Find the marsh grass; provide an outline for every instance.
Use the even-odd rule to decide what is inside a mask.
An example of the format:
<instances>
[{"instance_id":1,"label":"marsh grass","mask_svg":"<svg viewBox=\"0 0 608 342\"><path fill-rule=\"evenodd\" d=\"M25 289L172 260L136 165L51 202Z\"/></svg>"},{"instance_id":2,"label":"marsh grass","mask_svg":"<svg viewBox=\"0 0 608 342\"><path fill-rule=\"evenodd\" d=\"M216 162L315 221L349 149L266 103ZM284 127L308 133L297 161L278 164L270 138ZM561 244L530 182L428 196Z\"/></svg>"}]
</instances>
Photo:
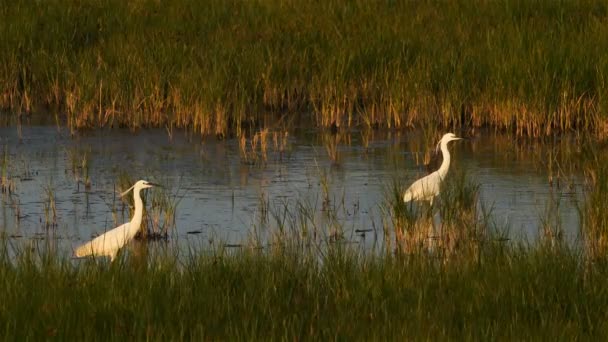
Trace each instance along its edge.
<instances>
[{"instance_id":1,"label":"marsh grass","mask_svg":"<svg viewBox=\"0 0 608 342\"><path fill-rule=\"evenodd\" d=\"M44 215L44 221L43 225L46 230L52 230L56 228L58 224L58 220L54 188L51 183L44 187L43 209Z\"/></svg>"},{"instance_id":2,"label":"marsh grass","mask_svg":"<svg viewBox=\"0 0 608 342\"><path fill-rule=\"evenodd\" d=\"M8 205L8 207L12 208L16 223L18 223L23 216L21 210L20 200L16 190L17 190L17 183L13 174L17 171L10 165L15 163L9 152L8 146L4 146L3 151L0 168L0 190L2 203Z\"/></svg>"},{"instance_id":3,"label":"marsh grass","mask_svg":"<svg viewBox=\"0 0 608 342\"><path fill-rule=\"evenodd\" d=\"M175 258L170 255L148 262L133 258L121 258L113 264L88 261L76 263L56 255L24 249L13 259L0 252L0 276L3 280L0 318L4 323L0 331L4 339L64 339L115 340L128 338L137 340L214 339L432 339L528 339L532 338L605 339L608 296L605 290L608 269L604 261L583 268L578 254L565 248L553 250L489 243L480 248L478 262L472 263L453 258L439 264L435 259L397 255L363 256L338 244L331 246L323 255L284 248L269 251L243 249L230 251L221 249Z\"/></svg>"},{"instance_id":4,"label":"marsh grass","mask_svg":"<svg viewBox=\"0 0 608 342\"><path fill-rule=\"evenodd\" d=\"M475 259L481 245L485 240L494 238L491 234L492 216L479 199L479 185L472 181L463 170L457 169L447 178L440 194L440 204L439 209L440 227L437 239L441 254L445 257L451 257L458 254L465 254L466 258Z\"/></svg>"},{"instance_id":5,"label":"marsh grass","mask_svg":"<svg viewBox=\"0 0 608 342\"><path fill-rule=\"evenodd\" d=\"M557 245L565 243L564 234L564 228L560 216L560 208L562 204L562 198L560 193L551 192L545 206L544 212L539 219L539 243L547 245L553 248Z\"/></svg>"},{"instance_id":6,"label":"marsh grass","mask_svg":"<svg viewBox=\"0 0 608 342\"><path fill-rule=\"evenodd\" d=\"M604 23L608 15L607 4L594 1L477 1L429 2L392 1L332 1L322 2L264 0L248 1L153 2L127 3L115 0L68 4L55 0L42 3L7 2L0 12L0 36L5 37L0 54L0 106L21 118L33 112L43 112L73 129L106 126L147 127L188 127L197 132L223 137L253 126L264 128L283 122L312 122L318 126L392 128L437 126L446 129L489 126L524 136L541 136L574 130L605 135L608 131L606 90L608 31Z\"/></svg>"},{"instance_id":7,"label":"marsh grass","mask_svg":"<svg viewBox=\"0 0 608 342\"><path fill-rule=\"evenodd\" d=\"M344 143L344 138L351 136L347 134L338 133L322 132L321 134L322 138L322 142L326 150L328 159L332 162L333 165L340 165L341 161L340 145Z\"/></svg>"},{"instance_id":8,"label":"marsh grass","mask_svg":"<svg viewBox=\"0 0 608 342\"><path fill-rule=\"evenodd\" d=\"M390 218L384 222L384 227L385 240L394 235L395 239L395 250L399 253L414 254L427 250L433 234L433 226L432 209L421 202L416 204L412 202L408 203L403 203L403 192L405 188L399 180L394 179L393 182L388 189L387 202L384 207L383 216ZM388 239L389 247L391 239Z\"/></svg>"},{"instance_id":9,"label":"marsh grass","mask_svg":"<svg viewBox=\"0 0 608 342\"><path fill-rule=\"evenodd\" d=\"M2 155L2 159L0 167L0 192L4 195L10 196L15 193L16 187L16 182L12 179L9 168L11 162L9 153L8 146L4 146Z\"/></svg>"},{"instance_id":10,"label":"marsh grass","mask_svg":"<svg viewBox=\"0 0 608 342\"><path fill-rule=\"evenodd\" d=\"M176 221L176 214L177 206L182 197L179 194L179 188L177 193L173 194L164 189L160 189L152 194L150 210L148 211L149 221L145 235L146 239L168 239L170 233L174 230Z\"/></svg>"},{"instance_id":11,"label":"marsh grass","mask_svg":"<svg viewBox=\"0 0 608 342\"><path fill-rule=\"evenodd\" d=\"M238 138L239 148L239 155L242 163L247 165L264 166L268 161L271 156L276 156L276 160L282 160L289 148L289 144L288 140L289 134L286 130L269 130L268 128L264 128L252 133L250 139L243 130Z\"/></svg>"},{"instance_id":12,"label":"marsh grass","mask_svg":"<svg viewBox=\"0 0 608 342\"><path fill-rule=\"evenodd\" d=\"M268 129L263 129L253 134L252 138L247 140L246 134L242 133L239 139L239 150L242 163L250 165L263 165L266 163L268 156Z\"/></svg>"},{"instance_id":13,"label":"marsh grass","mask_svg":"<svg viewBox=\"0 0 608 342\"><path fill-rule=\"evenodd\" d=\"M66 151L66 155L70 162L71 172L79 188L81 183L84 186L85 190L90 190L91 186L90 172L92 159L91 156L91 148L89 147L87 148L75 147Z\"/></svg>"},{"instance_id":14,"label":"marsh grass","mask_svg":"<svg viewBox=\"0 0 608 342\"><path fill-rule=\"evenodd\" d=\"M583 234L587 252L589 253L592 259L598 258L603 259L608 255L608 210L607 206L608 200L608 161L605 156L605 146L596 146L590 145L586 147L585 152L589 157L590 163L586 166L585 170L587 182L586 187L586 201L579 208L582 228L581 233Z\"/></svg>"}]
</instances>

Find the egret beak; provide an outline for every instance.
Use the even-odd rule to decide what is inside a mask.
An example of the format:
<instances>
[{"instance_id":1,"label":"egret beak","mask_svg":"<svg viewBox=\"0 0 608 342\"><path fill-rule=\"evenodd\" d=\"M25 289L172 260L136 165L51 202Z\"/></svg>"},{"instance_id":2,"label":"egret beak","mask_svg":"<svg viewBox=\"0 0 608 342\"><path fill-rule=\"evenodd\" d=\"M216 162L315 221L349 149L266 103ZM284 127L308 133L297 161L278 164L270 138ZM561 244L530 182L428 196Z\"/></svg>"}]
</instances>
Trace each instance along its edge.
<instances>
[{"instance_id":1,"label":"egret beak","mask_svg":"<svg viewBox=\"0 0 608 342\"><path fill-rule=\"evenodd\" d=\"M164 187L160 184L155 183L147 182L147 184L145 184L150 186L163 188Z\"/></svg>"}]
</instances>

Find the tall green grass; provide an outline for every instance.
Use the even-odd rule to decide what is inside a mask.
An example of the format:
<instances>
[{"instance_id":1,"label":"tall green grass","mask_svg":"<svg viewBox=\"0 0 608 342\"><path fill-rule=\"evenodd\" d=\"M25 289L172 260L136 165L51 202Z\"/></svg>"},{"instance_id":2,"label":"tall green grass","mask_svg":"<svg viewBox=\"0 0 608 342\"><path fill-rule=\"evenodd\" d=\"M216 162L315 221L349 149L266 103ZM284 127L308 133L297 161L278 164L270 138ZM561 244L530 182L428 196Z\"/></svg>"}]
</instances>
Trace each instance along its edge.
<instances>
[{"instance_id":1,"label":"tall green grass","mask_svg":"<svg viewBox=\"0 0 608 342\"><path fill-rule=\"evenodd\" d=\"M79 263L51 255L23 252L12 262L4 255L0 261L0 297L0 336L7 340L20 339L137 340L214 339L229 340L272 339L406 339L410 340L447 339L605 339L607 334L608 294L606 290L608 275L605 261L585 267L575 252L564 248L557 250L515 247L496 243L484 246L478 262L470 263L456 259L443 263L421 256L388 255L379 257L358 255L342 248L332 247L321 260L311 254L246 251L228 254L218 251L189 257L180 261L167 257L148 262L134 258L123 259L111 265L85 261Z\"/></svg>"},{"instance_id":2,"label":"tall green grass","mask_svg":"<svg viewBox=\"0 0 608 342\"><path fill-rule=\"evenodd\" d=\"M189 127L204 134L238 133L249 125L270 126L286 116L320 125L405 127L432 125L444 127L487 126L533 136L576 130L601 134L608 133L606 89L608 34L608 5L595 1L422 1L282 1L274 0L238 1L132 1L102 0L78 2L48 1L3 1L0 11L0 106L18 114L43 111L74 129L104 126L146 126Z\"/></svg>"}]
</instances>

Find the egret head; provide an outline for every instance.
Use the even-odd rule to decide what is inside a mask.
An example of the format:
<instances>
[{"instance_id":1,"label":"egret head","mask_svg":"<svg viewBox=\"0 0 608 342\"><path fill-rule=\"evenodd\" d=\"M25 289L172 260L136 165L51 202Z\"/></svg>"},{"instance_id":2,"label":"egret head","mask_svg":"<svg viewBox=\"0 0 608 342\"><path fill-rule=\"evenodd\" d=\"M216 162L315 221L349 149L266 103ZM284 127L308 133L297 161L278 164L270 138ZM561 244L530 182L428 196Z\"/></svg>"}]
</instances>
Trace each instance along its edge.
<instances>
[{"instance_id":1,"label":"egret head","mask_svg":"<svg viewBox=\"0 0 608 342\"><path fill-rule=\"evenodd\" d=\"M443 143L443 141L447 142L455 140L461 140L462 138L456 136L456 135L452 133L448 133L444 135L441 140Z\"/></svg>"},{"instance_id":2,"label":"egret head","mask_svg":"<svg viewBox=\"0 0 608 342\"><path fill-rule=\"evenodd\" d=\"M130 192L134 188L136 192L141 190L144 189L149 188L160 185L143 180L139 180L130 188L121 194L121 196L123 196Z\"/></svg>"},{"instance_id":3,"label":"egret head","mask_svg":"<svg viewBox=\"0 0 608 342\"><path fill-rule=\"evenodd\" d=\"M440 141L438 143L436 147L436 151L439 151L441 145L445 143L447 145L448 142L456 140L460 140L464 138L457 137L455 134L451 133L447 133L445 134L444 134Z\"/></svg>"},{"instance_id":4,"label":"egret head","mask_svg":"<svg viewBox=\"0 0 608 342\"><path fill-rule=\"evenodd\" d=\"M136 182L135 187L140 187L138 188L143 189L150 188L156 186L160 186L157 184L153 183L143 180L139 180L141 181Z\"/></svg>"}]
</instances>

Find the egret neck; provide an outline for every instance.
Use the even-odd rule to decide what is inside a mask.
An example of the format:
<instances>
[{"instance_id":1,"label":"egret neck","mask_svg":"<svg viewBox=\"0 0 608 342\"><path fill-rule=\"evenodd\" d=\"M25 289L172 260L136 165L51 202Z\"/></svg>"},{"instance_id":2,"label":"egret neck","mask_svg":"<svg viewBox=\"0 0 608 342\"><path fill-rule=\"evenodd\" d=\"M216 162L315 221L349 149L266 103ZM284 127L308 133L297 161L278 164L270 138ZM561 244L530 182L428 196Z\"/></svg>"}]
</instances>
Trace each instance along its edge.
<instances>
[{"instance_id":1,"label":"egret neck","mask_svg":"<svg viewBox=\"0 0 608 342\"><path fill-rule=\"evenodd\" d=\"M438 168L438 173L441 179L443 180L447 174L449 169L451 159L450 157L450 153L448 149L447 145L449 141L447 140L442 140L441 143L441 148L443 159L442 163L439 169Z\"/></svg>"},{"instance_id":2,"label":"egret neck","mask_svg":"<svg viewBox=\"0 0 608 342\"><path fill-rule=\"evenodd\" d=\"M143 202L140 196L140 188L135 188L134 191L134 197L133 195L134 201L135 211L132 219L129 226L128 235L129 239L135 236L140 227L142 221L143 213Z\"/></svg>"}]
</instances>

